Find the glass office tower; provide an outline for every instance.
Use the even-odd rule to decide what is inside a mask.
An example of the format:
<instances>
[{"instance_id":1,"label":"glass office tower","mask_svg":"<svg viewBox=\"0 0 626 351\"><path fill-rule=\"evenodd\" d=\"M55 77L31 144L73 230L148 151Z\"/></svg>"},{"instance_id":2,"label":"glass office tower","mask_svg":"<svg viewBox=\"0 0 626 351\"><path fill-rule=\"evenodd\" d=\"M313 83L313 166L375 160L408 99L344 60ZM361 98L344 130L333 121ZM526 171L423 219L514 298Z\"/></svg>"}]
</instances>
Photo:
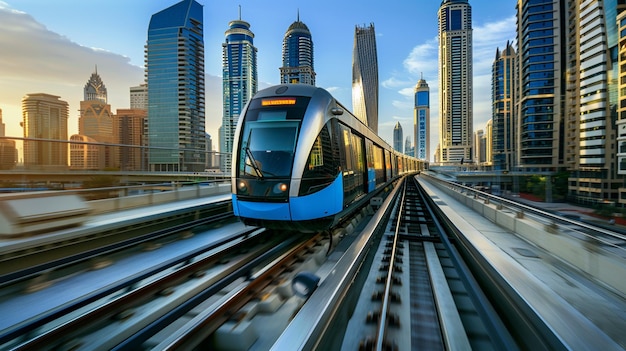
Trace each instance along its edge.
<instances>
[{"instance_id":1,"label":"glass office tower","mask_svg":"<svg viewBox=\"0 0 626 351\"><path fill-rule=\"evenodd\" d=\"M257 60L257 48L253 46L254 35L250 30L250 24L240 19L229 22L229 28L225 33L225 41L222 45L223 53L223 116L220 143L220 152L227 155L232 152L234 132L238 122L240 114L245 105L257 91L258 87ZM231 157L222 157L219 168L224 172L229 172L231 168Z\"/></svg>"},{"instance_id":2,"label":"glass office tower","mask_svg":"<svg viewBox=\"0 0 626 351\"><path fill-rule=\"evenodd\" d=\"M146 50L146 71L148 90L148 129L149 163L151 171L203 171L205 162L206 137L205 124L205 95L203 25L203 7L195 0L185 0L153 15L150 20Z\"/></svg>"},{"instance_id":3,"label":"glass office tower","mask_svg":"<svg viewBox=\"0 0 626 351\"><path fill-rule=\"evenodd\" d=\"M313 45L311 33L306 25L299 20L299 13L297 20L291 24L284 36L282 50L282 67L280 68L281 84L288 83L300 83L304 84L315 85L315 77L313 53Z\"/></svg>"},{"instance_id":4,"label":"glass office tower","mask_svg":"<svg viewBox=\"0 0 626 351\"><path fill-rule=\"evenodd\" d=\"M374 132L378 133L378 98L379 94L378 85L378 71L376 41L374 25L371 24L367 27L356 26L354 39L352 69L352 93L353 113L371 128Z\"/></svg>"},{"instance_id":5,"label":"glass office tower","mask_svg":"<svg viewBox=\"0 0 626 351\"><path fill-rule=\"evenodd\" d=\"M401 153L403 153L404 152L403 147L403 131L401 126L399 122L397 122L394 128L393 133L393 148L397 151Z\"/></svg>"},{"instance_id":6,"label":"glass office tower","mask_svg":"<svg viewBox=\"0 0 626 351\"><path fill-rule=\"evenodd\" d=\"M495 58L492 68L492 126L493 130L492 139L493 163L493 170L508 171L512 169L513 155L515 140L515 121L513 117L513 101L515 85L515 76L514 72L515 68L516 53L510 42L507 42L506 48L501 51L497 48Z\"/></svg>"},{"instance_id":7,"label":"glass office tower","mask_svg":"<svg viewBox=\"0 0 626 351\"><path fill-rule=\"evenodd\" d=\"M563 75L563 62L561 51L564 47L564 36L561 32L564 24L564 1L554 0L519 0L517 10L518 22L517 39L519 51L518 70L520 79L518 84L519 94L518 115L519 165L523 170L532 172L555 171L563 164L563 135L564 131L563 110L564 83L562 79Z\"/></svg>"},{"instance_id":8,"label":"glass office tower","mask_svg":"<svg viewBox=\"0 0 626 351\"><path fill-rule=\"evenodd\" d=\"M439 28L438 34L439 40L439 112L440 116L439 151L440 163L457 163L472 160L473 117L472 38L472 22L471 9L468 0L443 0L438 12Z\"/></svg>"}]
</instances>

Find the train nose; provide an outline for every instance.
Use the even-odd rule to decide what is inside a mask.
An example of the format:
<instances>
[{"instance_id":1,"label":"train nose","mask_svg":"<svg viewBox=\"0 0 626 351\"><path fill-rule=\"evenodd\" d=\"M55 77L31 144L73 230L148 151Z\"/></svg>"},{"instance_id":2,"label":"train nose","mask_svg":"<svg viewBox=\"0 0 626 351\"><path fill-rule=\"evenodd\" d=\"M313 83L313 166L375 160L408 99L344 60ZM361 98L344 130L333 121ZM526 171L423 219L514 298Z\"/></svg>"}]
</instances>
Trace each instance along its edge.
<instances>
[{"instance_id":1,"label":"train nose","mask_svg":"<svg viewBox=\"0 0 626 351\"><path fill-rule=\"evenodd\" d=\"M240 217L268 220L290 221L291 217L289 203L250 202L246 201L237 201L238 213Z\"/></svg>"}]
</instances>

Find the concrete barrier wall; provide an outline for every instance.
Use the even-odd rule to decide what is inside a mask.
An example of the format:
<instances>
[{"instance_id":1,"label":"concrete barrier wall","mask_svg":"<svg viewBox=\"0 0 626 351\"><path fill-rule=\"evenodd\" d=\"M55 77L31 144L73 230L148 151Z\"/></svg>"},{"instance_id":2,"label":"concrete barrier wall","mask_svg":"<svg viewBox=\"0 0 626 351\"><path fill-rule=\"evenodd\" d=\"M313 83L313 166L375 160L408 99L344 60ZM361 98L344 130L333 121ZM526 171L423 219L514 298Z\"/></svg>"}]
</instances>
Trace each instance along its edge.
<instances>
[{"instance_id":1,"label":"concrete barrier wall","mask_svg":"<svg viewBox=\"0 0 626 351\"><path fill-rule=\"evenodd\" d=\"M626 267L623 263L623 258L598 247L598 243L579 239L563 233L558 225L548 226L523 216L519 216L514 210L499 207L491 203L485 203L484 199L476 198L472 195L463 194L436 181L431 181L426 177L422 178L478 213L504 229L508 230L590 275L597 281L626 295L626 288Z\"/></svg>"},{"instance_id":2,"label":"concrete barrier wall","mask_svg":"<svg viewBox=\"0 0 626 351\"><path fill-rule=\"evenodd\" d=\"M229 183L212 186L204 186L184 187L171 191L160 192L106 199L89 201L88 203L92 209L92 214L103 213L126 209L151 205L210 196L226 194L231 192L231 185Z\"/></svg>"}]
</instances>

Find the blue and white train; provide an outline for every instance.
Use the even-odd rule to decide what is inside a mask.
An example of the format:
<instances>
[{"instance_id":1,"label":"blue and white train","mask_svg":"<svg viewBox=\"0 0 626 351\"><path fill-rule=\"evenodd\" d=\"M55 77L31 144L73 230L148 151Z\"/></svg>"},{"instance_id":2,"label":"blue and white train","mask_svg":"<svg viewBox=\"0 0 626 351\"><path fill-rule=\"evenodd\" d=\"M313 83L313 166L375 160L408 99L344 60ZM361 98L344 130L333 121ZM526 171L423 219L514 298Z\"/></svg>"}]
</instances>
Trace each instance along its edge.
<instances>
[{"instance_id":1,"label":"blue and white train","mask_svg":"<svg viewBox=\"0 0 626 351\"><path fill-rule=\"evenodd\" d=\"M347 215L361 206L378 190L406 173L416 173L428 167L426 162L398 153L336 100L325 89L303 84L285 84L268 88L258 92L243 110L235 132L232 161L232 195L234 212L245 224L270 228L277 228L307 232L317 232L331 228Z\"/></svg>"}]
</instances>

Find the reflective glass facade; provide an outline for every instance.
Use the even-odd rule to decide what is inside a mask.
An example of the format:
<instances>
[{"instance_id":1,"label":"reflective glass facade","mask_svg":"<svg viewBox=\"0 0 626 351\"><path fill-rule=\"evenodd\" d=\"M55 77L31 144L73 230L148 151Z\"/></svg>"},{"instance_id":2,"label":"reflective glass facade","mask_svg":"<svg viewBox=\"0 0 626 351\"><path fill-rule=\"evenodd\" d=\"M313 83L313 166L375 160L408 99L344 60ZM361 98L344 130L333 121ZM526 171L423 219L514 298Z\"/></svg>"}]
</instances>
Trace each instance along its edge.
<instances>
[{"instance_id":1,"label":"reflective glass facade","mask_svg":"<svg viewBox=\"0 0 626 351\"><path fill-rule=\"evenodd\" d=\"M225 41L222 45L223 53L223 116L220 141L220 153L232 153L234 134L241 112L245 105L257 91L258 87L257 60L257 48L253 46L254 35L250 30L250 23L240 20L229 22L229 28L225 33ZM222 157L220 167L222 171L229 172L231 168L231 157Z\"/></svg>"},{"instance_id":2,"label":"reflective glass facade","mask_svg":"<svg viewBox=\"0 0 626 351\"><path fill-rule=\"evenodd\" d=\"M515 129L513 115L514 75L515 63L515 51L509 42L506 47L501 53L498 48L492 68L492 144L493 166L494 170L511 170L512 166L515 141Z\"/></svg>"},{"instance_id":3,"label":"reflective glass facade","mask_svg":"<svg viewBox=\"0 0 626 351\"><path fill-rule=\"evenodd\" d=\"M401 153L403 153L404 152L403 147L403 133L402 128L399 122L397 122L394 128L393 133L393 148L397 151Z\"/></svg>"},{"instance_id":4,"label":"reflective glass facade","mask_svg":"<svg viewBox=\"0 0 626 351\"><path fill-rule=\"evenodd\" d=\"M562 116L564 89L561 50L564 46L564 37L561 33L564 10L561 6L564 2L556 0L524 0L518 2L518 22L519 72L520 76L519 87L520 91L519 118L519 165L529 171L553 171L563 164L563 120Z\"/></svg>"},{"instance_id":5,"label":"reflective glass facade","mask_svg":"<svg viewBox=\"0 0 626 351\"><path fill-rule=\"evenodd\" d=\"M202 6L194 0L185 0L153 15L150 21L146 49L146 71L148 90L148 136L150 169L154 171L204 171L206 141L205 122L203 16Z\"/></svg>"},{"instance_id":6,"label":"reflective glass facade","mask_svg":"<svg viewBox=\"0 0 626 351\"><path fill-rule=\"evenodd\" d=\"M356 26L355 33L353 51L352 74L352 92L353 112L356 116L367 124L374 132L378 133L378 71L376 41L374 25L371 24L367 27L362 27Z\"/></svg>"},{"instance_id":7,"label":"reflective glass facade","mask_svg":"<svg viewBox=\"0 0 626 351\"><path fill-rule=\"evenodd\" d=\"M307 26L302 21L298 20L290 25L283 39L282 54L282 67L280 68L281 84L288 83L300 83L304 84L315 85L315 76L313 54L313 43L311 34Z\"/></svg>"}]
</instances>

